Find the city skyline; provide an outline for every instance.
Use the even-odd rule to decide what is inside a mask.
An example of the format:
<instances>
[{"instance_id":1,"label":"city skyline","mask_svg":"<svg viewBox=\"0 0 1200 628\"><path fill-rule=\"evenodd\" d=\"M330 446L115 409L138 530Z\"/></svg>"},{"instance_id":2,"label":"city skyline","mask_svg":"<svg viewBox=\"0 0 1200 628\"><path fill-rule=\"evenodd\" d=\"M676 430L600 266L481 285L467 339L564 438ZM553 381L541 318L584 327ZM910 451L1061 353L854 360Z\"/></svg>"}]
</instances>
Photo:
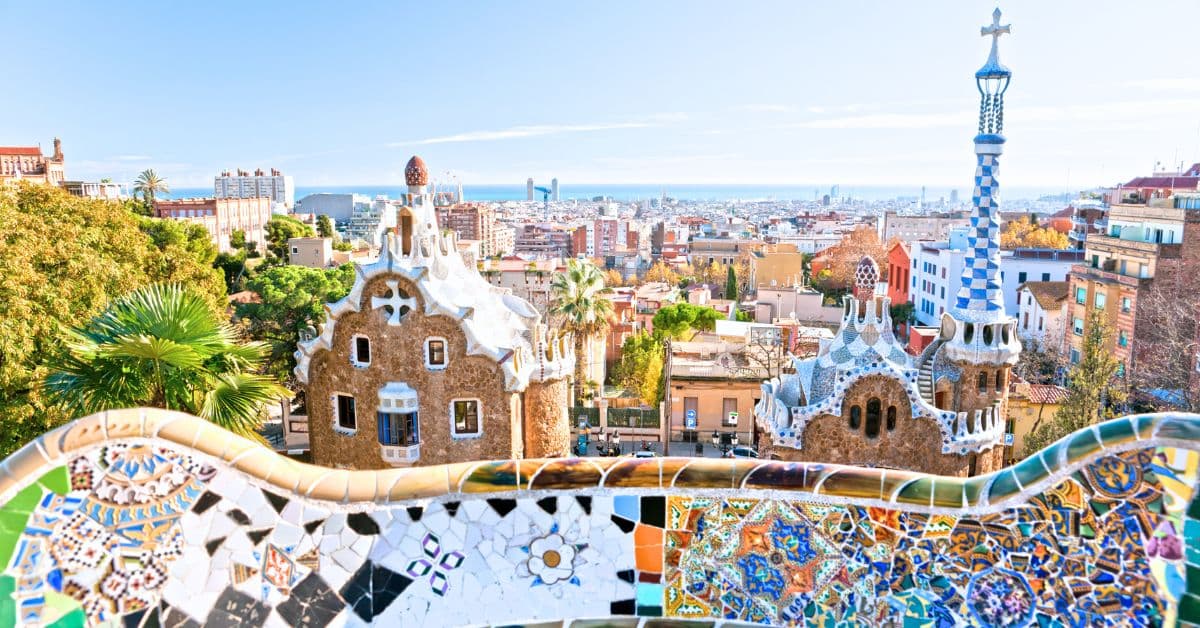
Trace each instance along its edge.
<instances>
[{"instance_id":1,"label":"city skyline","mask_svg":"<svg viewBox=\"0 0 1200 628\"><path fill-rule=\"evenodd\" d=\"M47 9L12 3L0 35L43 63L11 63L5 80L40 98L7 100L0 131L12 143L48 146L52 137L63 137L70 178L128 180L143 168L154 168L178 188L205 187L226 168L279 167L305 187L396 183L410 154L423 154L438 179L450 169L467 184L513 184L556 177L565 184L728 184L969 186L971 172L961 164L970 151L978 96L970 79L989 46L977 32L991 3L947 3L921 10L873 3L870 10L763 3L732 15L721 4L657 4L614 15L598 6L473 4L457 13L432 5L370 6L351 14L319 15L314 5L271 7L122 5L104 8L72 2L48 9L62 17L46 22ZM1073 189L1104 185L1200 158L1200 78L1189 65L1182 25L1200 20L1200 5L1163 1L1152 11L1129 12L1124 4L1005 2L1004 21L1017 23L1001 54L1019 86L1007 103L1012 145L1004 176L1005 185ZM1097 46L1091 33L1122 39L1118 46ZM37 25L53 22L54 36Z\"/></svg>"}]
</instances>

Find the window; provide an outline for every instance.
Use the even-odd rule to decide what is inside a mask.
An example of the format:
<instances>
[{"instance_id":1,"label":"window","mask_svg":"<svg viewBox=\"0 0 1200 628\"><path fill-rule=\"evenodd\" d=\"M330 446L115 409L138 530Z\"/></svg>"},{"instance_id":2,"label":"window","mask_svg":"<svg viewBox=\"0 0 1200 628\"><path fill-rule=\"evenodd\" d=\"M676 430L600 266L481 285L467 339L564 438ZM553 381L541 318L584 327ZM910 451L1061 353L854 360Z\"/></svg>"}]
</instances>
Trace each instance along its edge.
<instances>
[{"instance_id":1,"label":"window","mask_svg":"<svg viewBox=\"0 0 1200 628\"><path fill-rule=\"evenodd\" d=\"M1131 311L1132 302L1130 298L1124 296L1121 300L1121 310L1123 313L1127 313Z\"/></svg>"},{"instance_id":2,"label":"window","mask_svg":"<svg viewBox=\"0 0 1200 628\"><path fill-rule=\"evenodd\" d=\"M1042 331L1044 328L1044 318L1040 316L1039 315L1038 322L1038 331Z\"/></svg>"},{"instance_id":3,"label":"window","mask_svg":"<svg viewBox=\"0 0 1200 628\"><path fill-rule=\"evenodd\" d=\"M1073 318L1073 331L1075 335L1083 336L1084 331L1084 324L1083 319L1079 318Z\"/></svg>"},{"instance_id":4,"label":"window","mask_svg":"<svg viewBox=\"0 0 1200 628\"><path fill-rule=\"evenodd\" d=\"M986 371L983 371L978 374L977 379L977 387L979 393L986 393L988 390L988 377Z\"/></svg>"},{"instance_id":5,"label":"window","mask_svg":"<svg viewBox=\"0 0 1200 628\"><path fill-rule=\"evenodd\" d=\"M1106 302L1106 293L1097 291L1095 294L1095 306L1097 309L1101 309L1105 308Z\"/></svg>"},{"instance_id":6,"label":"window","mask_svg":"<svg viewBox=\"0 0 1200 628\"><path fill-rule=\"evenodd\" d=\"M1099 255L1098 255L1093 254L1091 260L1091 267L1094 268L1099 268Z\"/></svg>"},{"instance_id":7,"label":"window","mask_svg":"<svg viewBox=\"0 0 1200 628\"><path fill-rule=\"evenodd\" d=\"M481 430L479 412L479 401L474 399L461 399L451 401L452 434L456 437L472 437L481 435Z\"/></svg>"},{"instance_id":8,"label":"window","mask_svg":"<svg viewBox=\"0 0 1200 628\"><path fill-rule=\"evenodd\" d=\"M358 367L364 367L369 365L371 361L370 344L370 340L365 336L357 335L352 337L352 342L351 363Z\"/></svg>"},{"instance_id":9,"label":"window","mask_svg":"<svg viewBox=\"0 0 1200 628\"><path fill-rule=\"evenodd\" d=\"M1023 312L1023 322L1022 327L1027 330L1029 327L1029 312L1025 312L1024 314Z\"/></svg>"},{"instance_id":10,"label":"window","mask_svg":"<svg viewBox=\"0 0 1200 628\"><path fill-rule=\"evenodd\" d=\"M1046 282L1050 281L1051 279L1051 274L1049 273L1042 273L1041 277L1041 281Z\"/></svg>"},{"instance_id":11,"label":"window","mask_svg":"<svg viewBox=\"0 0 1200 628\"><path fill-rule=\"evenodd\" d=\"M420 444L418 412L405 413L380 411L377 415L378 431L378 439L380 444L390 446L411 446Z\"/></svg>"},{"instance_id":12,"label":"window","mask_svg":"<svg viewBox=\"0 0 1200 628\"><path fill-rule=\"evenodd\" d=\"M890 432L894 430L896 425L897 410L895 406L889 406L886 415L886 429Z\"/></svg>"},{"instance_id":13,"label":"window","mask_svg":"<svg viewBox=\"0 0 1200 628\"><path fill-rule=\"evenodd\" d=\"M1120 330L1118 337L1118 345L1121 347L1128 347L1128 338L1126 333L1124 330Z\"/></svg>"},{"instance_id":14,"label":"window","mask_svg":"<svg viewBox=\"0 0 1200 628\"><path fill-rule=\"evenodd\" d=\"M1078 349L1072 348L1069 355L1069 360L1071 364L1078 364L1080 360L1080 353Z\"/></svg>"},{"instance_id":15,"label":"window","mask_svg":"<svg viewBox=\"0 0 1200 628\"><path fill-rule=\"evenodd\" d=\"M996 372L995 383L995 391L999 392L1002 391L1004 382L1004 372L1002 368Z\"/></svg>"},{"instance_id":16,"label":"window","mask_svg":"<svg viewBox=\"0 0 1200 628\"><path fill-rule=\"evenodd\" d=\"M865 434L868 438L874 438L878 436L881 422L882 407L879 398L870 398L866 405L866 411Z\"/></svg>"},{"instance_id":17,"label":"window","mask_svg":"<svg viewBox=\"0 0 1200 628\"><path fill-rule=\"evenodd\" d=\"M1123 362L1119 362L1115 373L1117 377L1124 377L1125 373L1125 365Z\"/></svg>"},{"instance_id":18,"label":"window","mask_svg":"<svg viewBox=\"0 0 1200 628\"><path fill-rule=\"evenodd\" d=\"M293 254L297 254L300 252L299 251L298 247L292 247L291 249L291 253Z\"/></svg>"},{"instance_id":19,"label":"window","mask_svg":"<svg viewBox=\"0 0 1200 628\"><path fill-rule=\"evenodd\" d=\"M948 268L944 267L941 270L941 276L944 280L945 279L947 275L947 269Z\"/></svg>"},{"instance_id":20,"label":"window","mask_svg":"<svg viewBox=\"0 0 1200 628\"><path fill-rule=\"evenodd\" d=\"M726 426L737 426L738 414L737 398L723 398L723 421Z\"/></svg>"},{"instance_id":21,"label":"window","mask_svg":"<svg viewBox=\"0 0 1200 628\"><path fill-rule=\"evenodd\" d=\"M861 407L855 405L850 408L849 426L851 430L856 431L861 427L862 411Z\"/></svg>"},{"instance_id":22,"label":"window","mask_svg":"<svg viewBox=\"0 0 1200 628\"><path fill-rule=\"evenodd\" d=\"M1086 287L1076 287L1076 300L1075 298L1077 304L1086 304L1087 298L1087 291Z\"/></svg>"},{"instance_id":23,"label":"window","mask_svg":"<svg viewBox=\"0 0 1200 628\"><path fill-rule=\"evenodd\" d=\"M1024 284L1027 280L1027 272L1019 272L1018 275L1018 284Z\"/></svg>"},{"instance_id":24,"label":"window","mask_svg":"<svg viewBox=\"0 0 1200 628\"><path fill-rule=\"evenodd\" d=\"M428 338L425 343L425 360L427 368L435 370L445 369L447 365L446 346L446 340L443 338Z\"/></svg>"},{"instance_id":25,"label":"window","mask_svg":"<svg viewBox=\"0 0 1200 628\"><path fill-rule=\"evenodd\" d=\"M332 399L334 412L334 425L335 431L348 432L353 433L357 430L356 417L355 399L353 396L341 394L335 394Z\"/></svg>"}]
</instances>

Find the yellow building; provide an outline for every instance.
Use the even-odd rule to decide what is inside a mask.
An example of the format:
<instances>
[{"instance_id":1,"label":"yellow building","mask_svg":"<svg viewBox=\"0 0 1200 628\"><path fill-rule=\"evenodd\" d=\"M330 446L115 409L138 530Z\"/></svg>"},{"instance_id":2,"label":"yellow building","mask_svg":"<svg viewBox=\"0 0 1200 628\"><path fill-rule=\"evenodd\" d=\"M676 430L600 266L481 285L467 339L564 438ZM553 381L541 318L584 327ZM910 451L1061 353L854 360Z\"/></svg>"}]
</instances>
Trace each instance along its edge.
<instances>
[{"instance_id":1,"label":"yellow building","mask_svg":"<svg viewBox=\"0 0 1200 628\"><path fill-rule=\"evenodd\" d=\"M63 154L60 140L56 137L53 142L54 152L50 157L43 156L40 146L0 146L0 184L9 181L31 181L36 183L56 186L61 184L65 179Z\"/></svg>"},{"instance_id":2,"label":"yellow building","mask_svg":"<svg viewBox=\"0 0 1200 628\"><path fill-rule=\"evenodd\" d=\"M1040 425L1053 420L1059 408L1066 398L1068 393L1067 389L1061 386L1046 384L1032 384L1020 379L1013 375L1008 399L1007 426L1006 433L1012 435L1012 443L1005 446L1005 464L1008 465L1025 458L1030 452L1025 451L1025 438Z\"/></svg>"},{"instance_id":3,"label":"yellow building","mask_svg":"<svg viewBox=\"0 0 1200 628\"><path fill-rule=\"evenodd\" d=\"M750 257L755 287L789 287L802 284L803 276L803 253L799 252L794 244L780 244L754 252Z\"/></svg>"}]
</instances>

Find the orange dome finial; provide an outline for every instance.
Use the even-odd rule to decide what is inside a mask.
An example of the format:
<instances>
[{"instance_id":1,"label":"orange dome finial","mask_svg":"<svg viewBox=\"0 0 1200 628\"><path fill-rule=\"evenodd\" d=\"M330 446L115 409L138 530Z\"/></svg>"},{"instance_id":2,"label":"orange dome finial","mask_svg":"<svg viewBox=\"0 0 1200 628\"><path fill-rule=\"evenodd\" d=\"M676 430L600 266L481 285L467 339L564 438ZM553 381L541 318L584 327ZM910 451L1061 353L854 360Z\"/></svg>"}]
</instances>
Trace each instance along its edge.
<instances>
[{"instance_id":1,"label":"orange dome finial","mask_svg":"<svg viewBox=\"0 0 1200 628\"><path fill-rule=\"evenodd\" d=\"M405 174L406 184L410 186L423 186L428 184L428 170L423 160L418 156L414 155L408 162L405 168Z\"/></svg>"}]
</instances>

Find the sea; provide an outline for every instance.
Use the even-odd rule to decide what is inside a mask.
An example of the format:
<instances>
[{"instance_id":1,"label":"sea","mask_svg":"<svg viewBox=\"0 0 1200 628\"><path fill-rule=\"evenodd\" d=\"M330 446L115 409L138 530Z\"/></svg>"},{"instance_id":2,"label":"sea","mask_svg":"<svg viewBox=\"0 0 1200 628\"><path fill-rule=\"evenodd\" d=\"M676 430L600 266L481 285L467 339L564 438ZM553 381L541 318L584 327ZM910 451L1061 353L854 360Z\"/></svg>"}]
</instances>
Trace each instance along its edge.
<instances>
[{"instance_id":1,"label":"sea","mask_svg":"<svg viewBox=\"0 0 1200 628\"><path fill-rule=\"evenodd\" d=\"M598 197L607 197L617 201L634 201L665 196L675 199L693 201L816 201L826 194L836 197L873 201L921 198L922 186L903 186L839 185L836 193L831 193L833 185L740 184L611 184L598 183L576 185L560 184L560 199L565 200L591 200ZM463 185L466 200L489 201L513 201L526 200L526 186L522 184L492 184L488 185ZM406 187L397 185L365 185L346 186L296 187L296 200L315 193L357 193L369 196L385 195L394 199L407 192ZM1003 188L1004 200L1035 200L1046 196L1064 194L1062 188L1016 187ZM169 198L205 197L213 195L213 188L173 188ZM952 187L925 187L925 198L930 202L943 198L949 199ZM970 200L972 190L968 185L957 189L959 201L966 202ZM541 193L535 193L535 200L541 200Z\"/></svg>"}]
</instances>

